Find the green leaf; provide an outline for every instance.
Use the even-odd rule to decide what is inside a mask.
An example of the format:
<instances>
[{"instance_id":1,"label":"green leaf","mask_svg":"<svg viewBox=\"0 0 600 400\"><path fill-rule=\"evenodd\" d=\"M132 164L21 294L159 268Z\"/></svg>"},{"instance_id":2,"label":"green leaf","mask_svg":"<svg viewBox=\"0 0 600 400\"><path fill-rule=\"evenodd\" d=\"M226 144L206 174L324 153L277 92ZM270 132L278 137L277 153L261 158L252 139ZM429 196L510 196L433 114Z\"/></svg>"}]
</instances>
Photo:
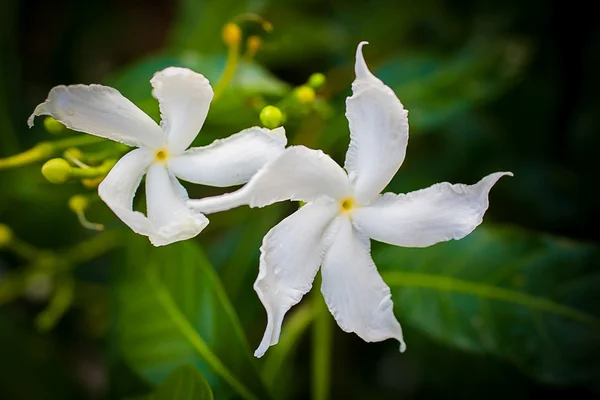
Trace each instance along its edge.
<instances>
[{"instance_id":1,"label":"green leaf","mask_svg":"<svg viewBox=\"0 0 600 400\"><path fill-rule=\"evenodd\" d=\"M200 369L212 383L217 375L242 397L248 399L264 399L271 398L257 371L241 326L216 274L199 247L191 242L182 242L159 248L151 247L146 238L134 237L128 243L126 260L116 279L116 325L117 339L124 357L139 374L153 384L159 384L176 368L185 363L191 363Z\"/></svg>"},{"instance_id":2,"label":"green leaf","mask_svg":"<svg viewBox=\"0 0 600 400\"><path fill-rule=\"evenodd\" d=\"M375 260L392 291L401 322L410 324L446 344L472 352L493 354L513 363L543 381L560 384L595 384L600 376L597 360L600 353L600 323L598 306L600 277L596 266L600 251L596 245L577 243L564 239L507 228L488 229L481 227L465 239L438 244L428 249L412 249L386 246L375 252Z\"/></svg>"},{"instance_id":3,"label":"green leaf","mask_svg":"<svg viewBox=\"0 0 600 400\"><path fill-rule=\"evenodd\" d=\"M213 395L211 389L208 383L201 373L194 367L190 365L183 365L176 370L171 374L167 378L154 393L139 399L140 400L171 400L175 399L180 400L213 400Z\"/></svg>"},{"instance_id":4,"label":"green leaf","mask_svg":"<svg viewBox=\"0 0 600 400\"><path fill-rule=\"evenodd\" d=\"M473 43L450 57L431 54L414 55L391 59L376 69L375 74L394 90L409 111L411 127L419 131L427 131L441 127L447 122L480 104L488 102L494 99L517 82L529 60L529 49L523 42L508 41Z\"/></svg>"}]
</instances>

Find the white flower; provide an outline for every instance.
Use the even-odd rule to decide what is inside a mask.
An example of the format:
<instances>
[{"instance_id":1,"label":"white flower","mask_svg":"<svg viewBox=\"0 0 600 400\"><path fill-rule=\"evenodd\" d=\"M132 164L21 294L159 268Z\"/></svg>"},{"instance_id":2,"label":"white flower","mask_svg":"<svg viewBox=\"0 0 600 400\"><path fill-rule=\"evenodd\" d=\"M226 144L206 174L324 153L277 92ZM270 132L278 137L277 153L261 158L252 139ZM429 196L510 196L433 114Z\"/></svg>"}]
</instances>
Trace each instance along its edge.
<instances>
[{"instance_id":1,"label":"white flower","mask_svg":"<svg viewBox=\"0 0 600 400\"><path fill-rule=\"evenodd\" d=\"M152 94L159 102L162 121L160 126L151 118L114 88L98 85L57 86L50 91L48 99L37 107L28 121L30 128L36 115L50 115L71 129L114 140L137 148L122 157L99 186L99 195L121 220L137 233L149 237L155 247L194 237L208 224L208 218L186 206L187 192L176 178L195 183L221 187L245 183L258 169L281 153L287 143L283 128L272 130L255 127L244 130L223 140L218 140L205 147L185 149L191 144L205 121L214 93L207 79L202 75L185 68L170 67L155 74L150 82L153 88ZM133 209L133 199L144 174L146 174L147 216Z\"/></svg>"},{"instance_id":2,"label":"white flower","mask_svg":"<svg viewBox=\"0 0 600 400\"><path fill-rule=\"evenodd\" d=\"M488 206L488 193L500 176L512 174L503 172L488 175L475 185L441 183L409 194L380 193L395 174L403 161L408 138L407 112L390 88L386 86L369 71L362 56L363 41L357 49L353 95L347 99L347 116L350 125L351 141L345 164L346 172L324 153L299 146L289 147L279 157L268 163L239 191L226 195L187 202L192 208L210 213L244 204L260 207L286 199L303 201L308 203L272 229L265 237L261 248L260 271L254 287L267 312L268 324L262 341L255 353L260 358L270 346L277 343L285 313L310 290L318 268L322 265L322 292L329 309L342 329L347 332L354 332L365 341L380 341L390 338L399 340L401 352L405 349L400 325L394 316L390 290L378 273L370 254L370 238L397 246L424 247L446 240L463 238L479 225Z\"/></svg>"}]
</instances>

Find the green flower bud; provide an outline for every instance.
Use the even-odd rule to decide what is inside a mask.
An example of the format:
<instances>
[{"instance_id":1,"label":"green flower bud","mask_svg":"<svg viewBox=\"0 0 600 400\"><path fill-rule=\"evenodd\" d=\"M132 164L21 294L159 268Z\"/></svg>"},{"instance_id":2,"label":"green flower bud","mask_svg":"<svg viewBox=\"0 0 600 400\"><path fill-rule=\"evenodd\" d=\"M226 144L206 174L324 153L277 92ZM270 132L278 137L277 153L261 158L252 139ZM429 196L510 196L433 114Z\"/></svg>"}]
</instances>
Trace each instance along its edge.
<instances>
[{"instance_id":1,"label":"green flower bud","mask_svg":"<svg viewBox=\"0 0 600 400\"><path fill-rule=\"evenodd\" d=\"M0 224L0 248L1 248L9 244L12 240L13 235L12 231L8 226L4 224Z\"/></svg>"},{"instance_id":2,"label":"green flower bud","mask_svg":"<svg viewBox=\"0 0 600 400\"><path fill-rule=\"evenodd\" d=\"M49 133L54 134L58 134L64 131L65 130L65 126L61 123L52 117L49 116L45 118L43 123L45 128Z\"/></svg>"},{"instance_id":3,"label":"green flower bud","mask_svg":"<svg viewBox=\"0 0 600 400\"><path fill-rule=\"evenodd\" d=\"M308 86L299 86L295 91L295 95L299 102L306 105L312 104L314 102L316 95L314 89Z\"/></svg>"},{"instance_id":4,"label":"green flower bud","mask_svg":"<svg viewBox=\"0 0 600 400\"><path fill-rule=\"evenodd\" d=\"M61 184L66 182L70 178L71 174L71 167L67 161L61 158L53 158L55 159L48 160L42 167L41 171L45 178L50 182L56 184Z\"/></svg>"},{"instance_id":5,"label":"green flower bud","mask_svg":"<svg viewBox=\"0 0 600 400\"><path fill-rule=\"evenodd\" d=\"M222 38L225 44L229 46L235 46L239 44L242 38L242 32L240 28L237 24L233 23L228 23L223 26L222 32Z\"/></svg>"},{"instance_id":6,"label":"green flower bud","mask_svg":"<svg viewBox=\"0 0 600 400\"><path fill-rule=\"evenodd\" d=\"M74 195L69 199L68 204L69 208L75 213L84 211L88 207L89 203L89 201L85 196L81 195Z\"/></svg>"},{"instance_id":7,"label":"green flower bud","mask_svg":"<svg viewBox=\"0 0 600 400\"><path fill-rule=\"evenodd\" d=\"M325 75L321 73L314 73L309 77L308 82L308 86L309 86L315 90L317 90L324 86L326 79Z\"/></svg>"},{"instance_id":8,"label":"green flower bud","mask_svg":"<svg viewBox=\"0 0 600 400\"><path fill-rule=\"evenodd\" d=\"M269 129L273 129L282 125L284 118L283 114L280 109L274 106L269 105L263 108L260 113L260 119L262 124Z\"/></svg>"}]
</instances>

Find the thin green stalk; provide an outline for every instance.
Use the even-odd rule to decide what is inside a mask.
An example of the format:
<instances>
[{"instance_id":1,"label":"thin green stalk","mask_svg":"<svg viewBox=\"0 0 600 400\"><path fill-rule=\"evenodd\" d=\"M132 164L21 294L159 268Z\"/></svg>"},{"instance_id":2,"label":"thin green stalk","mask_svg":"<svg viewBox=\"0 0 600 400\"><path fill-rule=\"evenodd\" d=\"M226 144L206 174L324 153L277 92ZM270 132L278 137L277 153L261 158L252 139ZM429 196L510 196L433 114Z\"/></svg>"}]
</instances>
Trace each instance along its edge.
<instances>
[{"instance_id":1,"label":"thin green stalk","mask_svg":"<svg viewBox=\"0 0 600 400\"><path fill-rule=\"evenodd\" d=\"M231 80L235 74L239 61L240 52L239 47L239 43L232 45L228 47L228 55L225 68L219 80L215 86L214 91L214 100L217 100L222 94L225 89L229 84Z\"/></svg>"},{"instance_id":2,"label":"thin green stalk","mask_svg":"<svg viewBox=\"0 0 600 400\"><path fill-rule=\"evenodd\" d=\"M88 240L76 244L67 250L62 254L62 258L67 261L67 265L78 265L92 260L122 245L123 243L121 234L116 231L108 231L97 235Z\"/></svg>"},{"instance_id":3,"label":"thin green stalk","mask_svg":"<svg viewBox=\"0 0 600 400\"><path fill-rule=\"evenodd\" d=\"M53 147L55 151L60 151L72 147L76 147L89 145L94 144L101 142L106 139L99 137L87 134L83 135L74 136L58 140L53 142L49 142Z\"/></svg>"},{"instance_id":4,"label":"thin green stalk","mask_svg":"<svg viewBox=\"0 0 600 400\"><path fill-rule=\"evenodd\" d=\"M18 167L46 160L55 154L67 148L94 144L100 142L104 139L90 135L79 135L77 136L71 137L51 142L41 142L30 149L18 154L5 158L0 159L0 170Z\"/></svg>"},{"instance_id":5,"label":"thin green stalk","mask_svg":"<svg viewBox=\"0 0 600 400\"><path fill-rule=\"evenodd\" d=\"M32 261L38 258L41 251L29 243L23 241L19 238L13 237L7 247L9 247L12 252L21 258L25 260Z\"/></svg>"},{"instance_id":6,"label":"thin green stalk","mask_svg":"<svg viewBox=\"0 0 600 400\"><path fill-rule=\"evenodd\" d=\"M112 168L116 164L116 160L112 159L108 159L110 160L105 160L102 164L96 167L80 168L71 168L70 173L72 178L83 179L91 179L101 177L106 175Z\"/></svg>"}]
</instances>

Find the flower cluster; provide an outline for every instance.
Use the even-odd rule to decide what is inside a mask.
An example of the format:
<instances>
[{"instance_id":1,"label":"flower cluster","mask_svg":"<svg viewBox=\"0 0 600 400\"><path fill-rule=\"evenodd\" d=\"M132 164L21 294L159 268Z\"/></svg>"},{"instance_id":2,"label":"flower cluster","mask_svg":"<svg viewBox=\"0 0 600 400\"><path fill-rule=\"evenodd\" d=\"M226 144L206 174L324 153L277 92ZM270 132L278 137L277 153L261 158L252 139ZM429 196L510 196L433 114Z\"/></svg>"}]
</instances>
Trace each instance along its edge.
<instances>
[{"instance_id":1,"label":"flower cluster","mask_svg":"<svg viewBox=\"0 0 600 400\"><path fill-rule=\"evenodd\" d=\"M187 149L204 123L213 95L209 82L201 75L184 68L167 68L152 77L153 95L159 101L162 120L160 126L113 88L97 85L58 86L51 90L48 99L37 107L29 122L37 115L50 115L71 129L114 140L137 148L120 159L99 186L98 194L118 217L134 231L147 237L157 246L195 237L209 222L205 215L244 205L262 207L284 200L303 201L305 205L270 230L263 240L258 277L254 287L267 312L267 328L255 355L260 357L278 341L284 316L310 289L320 267L322 276L322 292L329 309L342 330L355 333L368 343L392 338L399 341L401 352L405 349L401 327L394 315L390 290L379 274L370 254L370 240L408 247L426 247L442 241L464 238L481 223L488 206L488 194L494 184L509 171L490 174L474 185L440 183L425 189L406 194L381 193L404 161L408 139L408 113L392 90L370 72L362 55L363 41L357 48L353 92L346 103L351 138L344 169L321 151L299 146L286 147L286 138L282 126L273 130L253 127L207 146ZM234 193L191 201L177 178L193 183L223 187L249 182ZM133 199L144 174L146 178L147 216L133 209Z\"/></svg>"}]
</instances>

